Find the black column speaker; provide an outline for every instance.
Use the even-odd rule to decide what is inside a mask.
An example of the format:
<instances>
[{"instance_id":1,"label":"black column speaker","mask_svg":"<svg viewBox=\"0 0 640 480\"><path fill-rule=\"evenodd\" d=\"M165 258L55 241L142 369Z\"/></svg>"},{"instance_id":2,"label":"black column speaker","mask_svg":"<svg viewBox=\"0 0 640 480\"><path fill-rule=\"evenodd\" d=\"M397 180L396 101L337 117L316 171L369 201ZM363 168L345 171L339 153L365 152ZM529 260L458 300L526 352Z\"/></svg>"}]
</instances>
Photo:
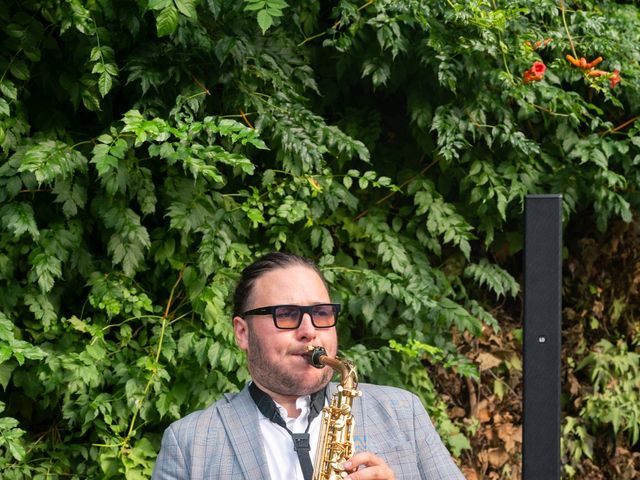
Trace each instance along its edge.
<instances>
[{"instance_id":1,"label":"black column speaker","mask_svg":"<svg viewBox=\"0 0 640 480\"><path fill-rule=\"evenodd\" d=\"M561 413L560 406L561 313L562 247L562 195L528 195L525 200L524 292L523 363L524 374L523 411L523 480L559 480L561 467L560 450Z\"/></svg>"}]
</instances>

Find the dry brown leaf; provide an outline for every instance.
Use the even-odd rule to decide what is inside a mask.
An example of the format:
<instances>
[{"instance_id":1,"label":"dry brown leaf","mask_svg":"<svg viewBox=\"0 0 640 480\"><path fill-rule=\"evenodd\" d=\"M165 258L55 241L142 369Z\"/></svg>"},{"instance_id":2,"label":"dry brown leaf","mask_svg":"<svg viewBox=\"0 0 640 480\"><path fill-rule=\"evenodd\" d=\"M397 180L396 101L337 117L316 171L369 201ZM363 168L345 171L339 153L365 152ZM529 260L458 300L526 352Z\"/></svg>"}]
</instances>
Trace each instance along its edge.
<instances>
[{"instance_id":1,"label":"dry brown leaf","mask_svg":"<svg viewBox=\"0 0 640 480\"><path fill-rule=\"evenodd\" d=\"M503 465L509 460L509 456L503 448L498 447L496 448L492 448L482 451L478 454L478 458L484 465L489 464L495 468L501 467Z\"/></svg>"},{"instance_id":2,"label":"dry brown leaf","mask_svg":"<svg viewBox=\"0 0 640 480\"><path fill-rule=\"evenodd\" d=\"M461 418L466 416L466 410L461 407L455 406L450 410L449 417L452 418Z\"/></svg>"},{"instance_id":3,"label":"dry brown leaf","mask_svg":"<svg viewBox=\"0 0 640 480\"><path fill-rule=\"evenodd\" d=\"M580 384L577 378L571 372L567 372L567 379L569 386L569 391L572 396L576 396L580 390Z\"/></svg>"},{"instance_id":4,"label":"dry brown leaf","mask_svg":"<svg viewBox=\"0 0 640 480\"><path fill-rule=\"evenodd\" d=\"M604 312L604 306L603 302L597 300L593 302L592 309L592 313L598 318L602 318L603 310Z\"/></svg>"},{"instance_id":5,"label":"dry brown leaf","mask_svg":"<svg viewBox=\"0 0 640 480\"><path fill-rule=\"evenodd\" d=\"M479 478L478 474L475 470L470 467L463 467L461 470L466 480L479 480Z\"/></svg>"},{"instance_id":6,"label":"dry brown leaf","mask_svg":"<svg viewBox=\"0 0 640 480\"><path fill-rule=\"evenodd\" d=\"M504 342L502 337L499 335L494 334L490 334L489 339L490 342L495 345L501 348L502 347Z\"/></svg>"},{"instance_id":7,"label":"dry brown leaf","mask_svg":"<svg viewBox=\"0 0 640 480\"><path fill-rule=\"evenodd\" d=\"M480 423L485 423L491 420L492 415L488 401L485 398L478 403L477 409L477 413L476 415Z\"/></svg>"},{"instance_id":8,"label":"dry brown leaf","mask_svg":"<svg viewBox=\"0 0 640 480\"><path fill-rule=\"evenodd\" d=\"M499 365L502 361L501 359L488 352L482 352L477 356L476 361L478 362L480 371L484 371L495 367Z\"/></svg>"},{"instance_id":9,"label":"dry brown leaf","mask_svg":"<svg viewBox=\"0 0 640 480\"><path fill-rule=\"evenodd\" d=\"M489 444L492 444L495 436L494 431L492 427L488 427L482 430L482 432L484 437Z\"/></svg>"},{"instance_id":10,"label":"dry brown leaf","mask_svg":"<svg viewBox=\"0 0 640 480\"><path fill-rule=\"evenodd\" d=\"M522 430L521 426L516 426L511 423L504 423L496 427L498 437L503 441L506 452L510 453L514 451L516 443L522 443Z\"/></svg>"},{"instance_id":11,"label":"dry brown leaf","mask_svg":"<svg viewBox=\"0 0 640 480\"><path fill-rule=\"evenodd\" d=\"M509 460L509 456L505 450L501 448L494 448L489 450L488 454L488 458L489 462L492 466L497 468L502 466Z\"/></svg>"}]
</instances>

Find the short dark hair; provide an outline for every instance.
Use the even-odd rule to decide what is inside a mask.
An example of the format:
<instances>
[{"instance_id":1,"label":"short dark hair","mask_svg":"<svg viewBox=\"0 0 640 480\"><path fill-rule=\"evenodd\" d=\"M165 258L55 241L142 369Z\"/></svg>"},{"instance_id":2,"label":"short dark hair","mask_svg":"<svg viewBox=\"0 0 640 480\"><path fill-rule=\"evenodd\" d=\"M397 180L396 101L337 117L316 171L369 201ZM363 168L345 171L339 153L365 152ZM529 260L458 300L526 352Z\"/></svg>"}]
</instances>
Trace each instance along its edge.
<instances>
[{"instance_id":1,"label":"short dark hair","mask_svg":"<svg viewBox=\"0 0 640 480\"><path fill-rule=\"evenodd\" d=\"M326 280L315 263L310 259L290 253L280 252L272 252L262 256L243 269L235 290L233 300L233 312L234 316L242 314L247 309L247 302L253 291L256 280L264 274L276 269L296 265L306 266L316 272L322 280L326 287L327 285Z\"/></svg>"}]
</instances>

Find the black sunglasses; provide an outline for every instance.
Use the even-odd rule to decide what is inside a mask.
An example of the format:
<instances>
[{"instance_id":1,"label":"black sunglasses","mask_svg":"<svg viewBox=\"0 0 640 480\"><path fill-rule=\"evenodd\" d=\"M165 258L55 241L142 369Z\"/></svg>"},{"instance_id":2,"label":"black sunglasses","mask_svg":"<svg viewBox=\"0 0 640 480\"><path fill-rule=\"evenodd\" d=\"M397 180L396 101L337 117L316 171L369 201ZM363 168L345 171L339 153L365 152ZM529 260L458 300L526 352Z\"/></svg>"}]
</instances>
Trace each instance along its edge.
<instances>
[{"instance_id":1,"label":"black sunglasses","mask_svg":"<svg viewBox=\"0 0 640 480\"><path fill-rule=\"evenodd\" d=\"M281 329L294 329L298 328L302 320L304 314L308 313L315 328L329 328L335 326L337 318L341 305L332 303L326 304L319 304L307 306L291 305L279 305L256 308L245 312L239 315L243 318L250 315L272 315L275 327Z\"/></svg>"}]
</instances>

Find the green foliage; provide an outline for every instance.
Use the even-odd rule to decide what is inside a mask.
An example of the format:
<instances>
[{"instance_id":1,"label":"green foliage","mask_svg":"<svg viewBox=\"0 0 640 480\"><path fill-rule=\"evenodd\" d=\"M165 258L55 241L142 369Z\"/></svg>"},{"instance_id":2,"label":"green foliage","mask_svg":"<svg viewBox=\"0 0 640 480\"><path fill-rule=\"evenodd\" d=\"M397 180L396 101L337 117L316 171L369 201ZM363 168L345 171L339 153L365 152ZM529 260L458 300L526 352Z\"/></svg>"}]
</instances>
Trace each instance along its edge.
<instances>
[{"instance_id":1,"label":"green foliage","mask_svg":"<svg viewBox=\"0 0 640 480\"><path fill-rule=\"evenodd\" d=\"M561 449L563 453L563 471L567 478L574 478L578 472L579 466L583 463L585 458L593 459L593 445L594 441L593 436L588 433L583 419L569 416L563 419L561 442Z\"/></svg>"},{"instance_id":2,"label":"green foliage","mask_svg":"<svg viewBox=\"0 0 640 480\"><path fill-rule=\"evenodd\" d=\"M602 231L614 217L630 221L638 206L640 135L631 115L638 105L638 42L627 33L639 31L636 7L609 2L568 2L561 16L556 1L529 2L338 1L332 7L317 1L247 0L243 2L183 0L54 2L32 0L0 6L3 33L0 67L0 378L4 393L0 465L4 478L148 478L164 427L170 422L240 387L249 379L244 357L233 342L229 300L238 271L263 251L285 249L317 259L346 314L339 326L343 352L357 360L363 378L408 387L421 396L456 456L469 445L464 428L450 420L424 365L437 365L465 377L476 377L475 367L459 353L453 338L471 338L500 327L480 298L517 296L518 284L499 260L521 249L520 218L526 193L563 192L566 223L593 211ZM568 64L564 55L604 56L603 68L621 70L622 82L613 88ZM543 80L525 84L520 77L538 59L548 66ZM637 426L611 416L611 426L637 440ZM616 400L603 394L584 412L587 419ZM547 37L553 40L539 49L527 46Z\"/></svg>"},{"instance_id":3,"label":"green foliage","mask_svg":"<svg viewBox=\"0 0 640 480\"><path fill-rule=\"evenodd\" d=\"M621 341L615 345L604 338L598 342L595 349L586 356L576 369L588 368L593 386L593 393L587 397L584 406L579 415L591 423L594 427L600 425L610 425L615 435L621 432L627 433L630 445L636 445L640 438L640 354L630 351L626 343Z\"/></svg>"},{"instance_id":4,"label":"green foliage","mask_svg":"<svg viewBox=\"0 0 640 480\"><path fill-rule=\"evenodd\" d=\"M282 10L288 7L288 4L283 0L244 0L246 4L244 11L253 11L257 12L257 21L261 29L263 34L274 24L274 18L283 16Z\"/></svg>"},{"instance_id":5,"label":"green foliage","mask_svg":"<svg viewBox=\"0 0 640 480\"><path fill-rule=\"evenodd\" d=\"M389 342L391 349L401 355L395 361L403 365L401 376L402 380L397 384L409 387L413 391L417 391L422 399L429 407L429 412L436 425L438 431L441 435L450 450L455 456L459 456L463 450L471 448L469 441L461 431L460 426L453 423L447 414L447 405L438 395L434 385L430 378L429 374L422 362L430 362L443 363L446 367L458 366L460 375L478 378L477 369L467 361L452 355L447 355L443 350L428 344L412 339L404 346L393 340Z\"/></svg>"},{"instance_id":6,"label":"green foliage","mask_svg":"<svg viewBox=\"0 0 640 480\"><path fill-rule=\"evenodd\" d=\"M585 473L585 461L593 461L597 459L596 442L608 437L617 438L616 445L638 445L640 432L639 399L640 385L639 380L640 354L629 350L629 346L623 340L614 344L602 338L583 358L576 366L571 359L570 366L576 372L583 372L588 375L589 387L574 403L578 407L577 416L567 415L563 421L562 452L564 459L563 470L568 478L578 478Z\"/></svg>"},{"instance_id":7,"label":"green foliage","mask_svg":"<svg viewBox=\"0 0 640 480\"><path fill-rule=\"evenodd\" d=\"M478 264L469 264L465 269L464 276L472 279L481 286L486 286L498 296L507 296L507 294L512 297L516 295L519 290L519 286L515 279L507 272L494 264L490 264L486 259L481 259Z\"/></svg>"},{"instance_id":8,"label":"green foliage","mask_svg":"<svg viewBox=\"0 0 640 480\"><path fill-rule=\"evenodd\" d=\"M3 449L4 452L2 456L3 463L6 463L14 461L22 461L26 454L21 437L27 432L17 427L20 422L14 418L4 416L0 418L0 445ZM4 411L5 407L4 403L0 401L0 414Z\"/></svg>"}]
</instances>

